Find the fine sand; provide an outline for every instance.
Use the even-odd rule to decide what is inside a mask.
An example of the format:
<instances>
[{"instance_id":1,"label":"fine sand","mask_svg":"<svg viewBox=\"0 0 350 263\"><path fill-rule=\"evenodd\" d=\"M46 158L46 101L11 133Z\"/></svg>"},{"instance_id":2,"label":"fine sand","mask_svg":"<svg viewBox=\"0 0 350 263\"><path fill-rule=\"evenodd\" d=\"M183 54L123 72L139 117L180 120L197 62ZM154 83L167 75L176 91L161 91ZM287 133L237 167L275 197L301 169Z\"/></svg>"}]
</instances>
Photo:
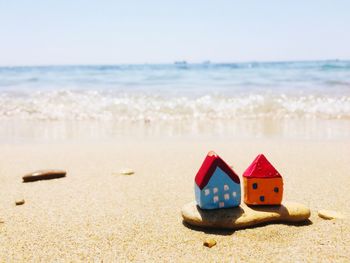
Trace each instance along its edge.
<instances>
[{"instance_id":1,"label":"fine sand","mask_svg":"<svg viewBox=\"0 0 350 263\"><path fill-rule=\"evenodd\" d=\"M0 176L0 228L0 262L25 261L41 262L57 261L110 261L197 262L291 262L299 261L350 262L350 142L346 140L323 141L270 139L238 140L178 138L177 139L115 140L102 142L26 143L1 143ZM236 231L212 231L192 229L183 225L180 211L183 205L194 199L193 185L194 177L208 150L215 150L224 160L233 165L235 171L240 175L258 153L264 153L284 177L285 191L284 200L296 201L310 206L312 213L309 223L302 225L273 224L260 227ZM47 168L67 169L67 178L23 184L21 177L28 172ZM335 210L348 216L343 220L323 220L317 216L317 209ZM203 241L208 238L217 240L217 245L211 248L203 247ZM128 176L118 175L118 171L124 168L135 169L135 174ZM26 203L21 206L15 206L15 200L24 198Z\"/></svg>"}]
</instances>

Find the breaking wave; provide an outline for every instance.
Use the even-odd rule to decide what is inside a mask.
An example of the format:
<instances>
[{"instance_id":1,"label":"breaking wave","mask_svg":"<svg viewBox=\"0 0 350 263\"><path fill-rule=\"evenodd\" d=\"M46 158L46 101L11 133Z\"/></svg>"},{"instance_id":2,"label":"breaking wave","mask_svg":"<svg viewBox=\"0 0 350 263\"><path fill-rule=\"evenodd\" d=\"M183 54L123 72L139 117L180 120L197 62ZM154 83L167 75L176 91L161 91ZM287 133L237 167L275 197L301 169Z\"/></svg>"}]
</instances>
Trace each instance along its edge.
<instances>
[{"instance_id":1,"label":"breaking wave","mask_svg":"<svg viewBox=\"0 0 350 263\"><path fill-rule=\"evenodd\" d=\"M206 95L195 97L170 97L145 94L116 94L99 91L88 90L82 91L58 90L33 91L29 94L22 94L7 92L0 93L0 119L51 120L90 120L113 121L155 121L188 120L225 120L271 118L275 119L298 118L331 119L350 119L350 96L317 96L313 95L295 96L280 94L250 94L235 96L224 96Z\"/></svg>"}]
</instances>

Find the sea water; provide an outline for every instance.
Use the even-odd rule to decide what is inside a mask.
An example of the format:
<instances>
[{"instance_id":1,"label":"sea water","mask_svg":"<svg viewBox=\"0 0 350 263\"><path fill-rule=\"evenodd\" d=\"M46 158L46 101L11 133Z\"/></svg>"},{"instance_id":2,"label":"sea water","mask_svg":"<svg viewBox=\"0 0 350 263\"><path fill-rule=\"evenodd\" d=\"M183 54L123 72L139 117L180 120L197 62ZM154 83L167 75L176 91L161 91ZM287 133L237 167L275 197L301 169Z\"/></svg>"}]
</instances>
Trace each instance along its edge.
<instances>
[{"instance_id":1,"label":"sea water","mask_svg":"<svg viewBox=\"0 0 350 263\"><path fill-rule=\"evenodd\" d=\"M284 122L290 120L308 122L320 121L344 123L342 134L348 135L347 127L350 120L350 61L333 61L284 62L218 63L189 64L185 63L176 64L110 65L11 67L0 67L0 121L34 121L65 122L70 121L75 123L91 121L113 125L120 123L138 123L142 125L179 122L190 123L221 122L227 124L237 124L245 120L256 123L277 120Z\"/></svg>"}]
</instances>

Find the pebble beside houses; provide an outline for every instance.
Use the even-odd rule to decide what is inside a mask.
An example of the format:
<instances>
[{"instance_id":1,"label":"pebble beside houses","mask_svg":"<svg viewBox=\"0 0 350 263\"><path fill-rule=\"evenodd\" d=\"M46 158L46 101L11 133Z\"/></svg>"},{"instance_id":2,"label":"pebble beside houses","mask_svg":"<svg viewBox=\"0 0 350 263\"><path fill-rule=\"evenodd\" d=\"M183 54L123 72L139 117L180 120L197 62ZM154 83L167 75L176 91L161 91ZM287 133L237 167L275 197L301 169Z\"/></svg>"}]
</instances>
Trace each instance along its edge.
<instances>
[{"instance_id":1,"label":"pebble beside houses","mask_svg":"<svg viewBox=\"0 0 350 263\"><path fill-rule=\"evenodd\" d=\"M236 173L214 152L210 151L206 157L195 178L195 197L198 206L203 209L212 209L234 207L240 206L241 200L241 195L240 180Z\"/></svg>"},{"instance_id":2,"label":"pebble beside houses","mask_svg":"<svg viewBox=\"0 0 350 263\"><path fill-rule=\"evenodd\" d=\"M263 154L259 154L256 158L243 174L244 192L244 202L249 205L280 205L282 201L283 191L283 180L280 174L272 165L266 158Z\"/></svg>"}]
</instances>

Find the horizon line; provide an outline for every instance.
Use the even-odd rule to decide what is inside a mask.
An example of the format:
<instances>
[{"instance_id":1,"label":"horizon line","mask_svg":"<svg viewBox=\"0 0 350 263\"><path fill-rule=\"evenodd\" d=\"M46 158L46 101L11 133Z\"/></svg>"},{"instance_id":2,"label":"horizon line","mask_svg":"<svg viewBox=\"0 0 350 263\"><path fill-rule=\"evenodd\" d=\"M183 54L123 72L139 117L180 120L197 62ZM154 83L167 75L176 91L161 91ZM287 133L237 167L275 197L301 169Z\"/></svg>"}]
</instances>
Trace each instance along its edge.
<instances>
[{"instance_id":1,"label":"horizon line","mask_svg":"<svg viewBox=\"0 0 350 263\"><path fill-rule=\"evenodd\" d=\"M201 62L192 62L185 60L175 60L171 62L159 62L157 63L151 62L125 63L127 62L115 63L84 63L86 64L78 63L74 63L40 64L25 64L1 65L0 63L0 68L4 68L27 67L80 67L87 66L85 67L94 66L116 66L139 65L178 65L194 65L203 65L208 64L217 65L224 64L222 65L229 64L245 64L260 63L264 64L273 63L301 63L324 62L350 62L350 58L344 59L335 58L333 59L307 59L285 60L253 60L231 61L222 62L209 60L204 60Z\"/></svg>"}]
</instances>

